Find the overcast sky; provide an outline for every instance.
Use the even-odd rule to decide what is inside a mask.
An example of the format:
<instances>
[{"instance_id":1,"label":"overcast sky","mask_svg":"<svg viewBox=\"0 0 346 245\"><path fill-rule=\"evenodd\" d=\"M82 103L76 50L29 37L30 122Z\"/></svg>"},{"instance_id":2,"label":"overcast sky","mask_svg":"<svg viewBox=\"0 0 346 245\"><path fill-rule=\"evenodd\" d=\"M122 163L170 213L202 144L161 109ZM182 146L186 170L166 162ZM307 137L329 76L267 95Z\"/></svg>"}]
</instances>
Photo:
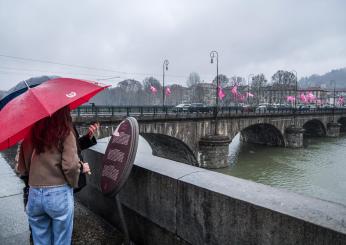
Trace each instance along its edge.
<instances>
[{"instance_id":1,"label":"overcast sky","mask_svg":"<svg viewBox=\"0 0 346 245\"><path fill-rule=\"evenodd\" d=\"M48 74L87 79L101 79L117 76L121 77L104 82L113 84L126 78L133 78L141 81L147 76L152 75L162 81L162 64L165 58L170 61L166 84L178 83L184 85L190 72L198 72L204 82L210 82L216 73L216 65L210 63L209 52L216 49L219 53L219 71L229 77L236 75L246 77L250 74L264 73L269 78L278 70L296 70L299 78L315 73L324 74L332 69L346 67L346 1L342 0L205 0L129 0L123 1L109 0L0 0L0 90L6 90L21 80L34 76ZM89 69L52 64L57 63L88 67ZM32 60L53 62L35 62Z\"/></svg>"}]
</instances>

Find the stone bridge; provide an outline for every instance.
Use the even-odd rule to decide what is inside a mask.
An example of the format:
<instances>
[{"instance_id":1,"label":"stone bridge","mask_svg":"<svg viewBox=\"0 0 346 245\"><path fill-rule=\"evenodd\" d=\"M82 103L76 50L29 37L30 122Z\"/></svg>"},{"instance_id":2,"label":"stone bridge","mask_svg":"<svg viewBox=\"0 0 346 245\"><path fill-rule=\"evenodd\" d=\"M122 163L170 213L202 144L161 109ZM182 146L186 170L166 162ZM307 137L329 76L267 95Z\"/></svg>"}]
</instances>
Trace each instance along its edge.
<instances>
[{"instance_id":1,"label":"stone bridge","mask_svg":"<svg viewBox=\"0 0 346 245\"><path fill-rule=\"evenodd\" d=\"M235 135L240 134L242 141L252 143L293 148L302 147L304 135L338 137L339 133L346 131L346 110L340 110L337 112L327 112L321 113L313 112L309 112L298 114L271 114L259 115L255 114L249 115L219 115L216 122L215 117L209 116L177 118L165 115L164 117L136 117L139 123L140 133L148 142L152 148L153 154L154 155L206 168L217 168L227 166L228 162L228 150L229 144ZM97 120L102 121L102 125L101 132L102 136L109 136L113 131L121 119L119 118L105 119L99 118L87 119L80 116L74 119L76 123L82 125L90 121ZM217 124L217 135L215 135L215 121Z\"/></svg>"}]
</instances>

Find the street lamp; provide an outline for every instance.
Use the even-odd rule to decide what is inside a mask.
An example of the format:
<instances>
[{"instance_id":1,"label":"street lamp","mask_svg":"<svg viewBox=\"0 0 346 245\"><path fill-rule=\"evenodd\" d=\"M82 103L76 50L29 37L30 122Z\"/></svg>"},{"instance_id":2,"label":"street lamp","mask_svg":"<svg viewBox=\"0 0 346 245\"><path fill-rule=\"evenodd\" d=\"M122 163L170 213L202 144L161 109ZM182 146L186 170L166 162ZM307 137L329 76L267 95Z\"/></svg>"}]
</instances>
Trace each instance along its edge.
<instances>
[{"instance_id":1,"label":"street lamp","mask_svg":"<svg viewBox=\"0 0 346 245\"><path fill-rule=\"evenodd\" d=\"M163 86L162 90L163 94L163 108L165 105L165 87L164 83L165 75L165 70L168 70L168 66L169 62L166 58L163 63Z\"/></svg>"},{"instance_id":2,"label":"street lamp","mask_svg":"<svg viewBox=\"0 0 346 245\"><path fill-rule=\"evenodd\" d=\"M218 52L216 51L211 51L210 54L211 60L211 64L213 64L213 61L216 56L216 75L217 73L216 78L216 107L218 107L218 91L219 83L218 68Z\"/></svg>"},{"instance_id":3,"label":"street lamp","mask_svg":"<svg viewBox=\"0 0 346 245\"><path fill-rule=\"evenodd\" d=\"M296 126L296 114L295 116L297 109L297 99L298 85L298 81L297 72L294 70L292 70L291 73L293 73L295 76L295 94L294 107L295 111L294 109L294 123Z\"/></svg>"},{"instance_id":4,"label":"street lamp","mask_svg":"<svg viewBox=\"0 0 346 245\"><path fill-rule=\"evenodd\" d=\"M336 95L335 97L336 89L336 84L335 80L331 80L331 84L334 86L333 89L333 122L335 122L335 107L336 105L335 106Z\"/></svg>"},{"instance_id":5,"label":"street lamp","mask_svg":"<svg viewBox=\"0 0 346 245\"><path fill-rule=\"evenodd\" d=\"M248 85L247 83L248 87L247 102L247 104L249 104L248 97L249 99L250 85L250 78L254 77L254 74L249 74L248 79Z\"/></svg>"},{"instance_id":6,"label":"street lamp","mask_svg":"<svg viewBox=\"0 0 346 245\"><path fill-rule=\"evenodd\" d=\"M215 135L217 135L218 129L217 130L218 125L217 120L218 108L219 100L218 95L219 83L218 66L218 52L216 51L211 51L210 53L211 63L213 64L214 59L216 56L216 104L214 113L215 119Z\"/></svg>"}]
</instances>

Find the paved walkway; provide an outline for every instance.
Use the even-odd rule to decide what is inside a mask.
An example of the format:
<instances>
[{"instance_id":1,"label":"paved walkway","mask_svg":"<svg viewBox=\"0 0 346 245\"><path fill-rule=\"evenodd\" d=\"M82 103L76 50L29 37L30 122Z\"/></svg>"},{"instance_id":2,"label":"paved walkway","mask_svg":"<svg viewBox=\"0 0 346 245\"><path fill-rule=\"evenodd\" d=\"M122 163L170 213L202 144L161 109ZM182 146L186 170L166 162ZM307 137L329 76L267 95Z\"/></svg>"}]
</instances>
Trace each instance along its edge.
<instances>
[{"instance_id":1,"label":"paved walkway","mask_svg":"<svg viewBox=\"0 0 346 245\"><path fill-rule=\"evenodd\" d=\"M26 215L24 211L23 196L23 192L24 184L15 174L11 166L12 166L15 153L15 149L14 148L1 152L0 153L0 244L7 245L15 244L13 245L30 244L30 238L29 227ZM83 244L104 245L111 244L113 245L122 244L122 236L116 229L101 218L93 213L76 200L75 205L75 213L73 239L72 244Z\"/></svg>"}]
</instances>

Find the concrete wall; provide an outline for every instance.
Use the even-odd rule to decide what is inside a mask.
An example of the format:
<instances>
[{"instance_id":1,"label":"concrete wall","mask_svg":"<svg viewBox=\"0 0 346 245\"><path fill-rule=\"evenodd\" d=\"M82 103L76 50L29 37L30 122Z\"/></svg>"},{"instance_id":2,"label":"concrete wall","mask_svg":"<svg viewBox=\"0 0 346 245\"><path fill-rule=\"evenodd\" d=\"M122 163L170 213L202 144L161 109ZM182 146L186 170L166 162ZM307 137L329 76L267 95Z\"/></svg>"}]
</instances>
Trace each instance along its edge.
<instances>
[{"instance_id":1,"label":"concrete wall","mask_svg":"<svg viewBox=\"0 0 346 245\"><path fill-rule=\"evenodd\" d=\"M267 244L346 244L346 206L303 196L290 192L269 187L264 185L164 159L154 157L149 159L139 152L127 183L120 193L120 198L125 210L125 214L132 240L139 244L161 245L166 244ZM79 199L91 209L118 227L120 223L113 200L102 196L99 188L101 163L107 143L107 139L101 139L96 146L84 152L85 160L91 164L92 175L88 177L88 186L77 195Z\"/></svg>"}]
</instances>

